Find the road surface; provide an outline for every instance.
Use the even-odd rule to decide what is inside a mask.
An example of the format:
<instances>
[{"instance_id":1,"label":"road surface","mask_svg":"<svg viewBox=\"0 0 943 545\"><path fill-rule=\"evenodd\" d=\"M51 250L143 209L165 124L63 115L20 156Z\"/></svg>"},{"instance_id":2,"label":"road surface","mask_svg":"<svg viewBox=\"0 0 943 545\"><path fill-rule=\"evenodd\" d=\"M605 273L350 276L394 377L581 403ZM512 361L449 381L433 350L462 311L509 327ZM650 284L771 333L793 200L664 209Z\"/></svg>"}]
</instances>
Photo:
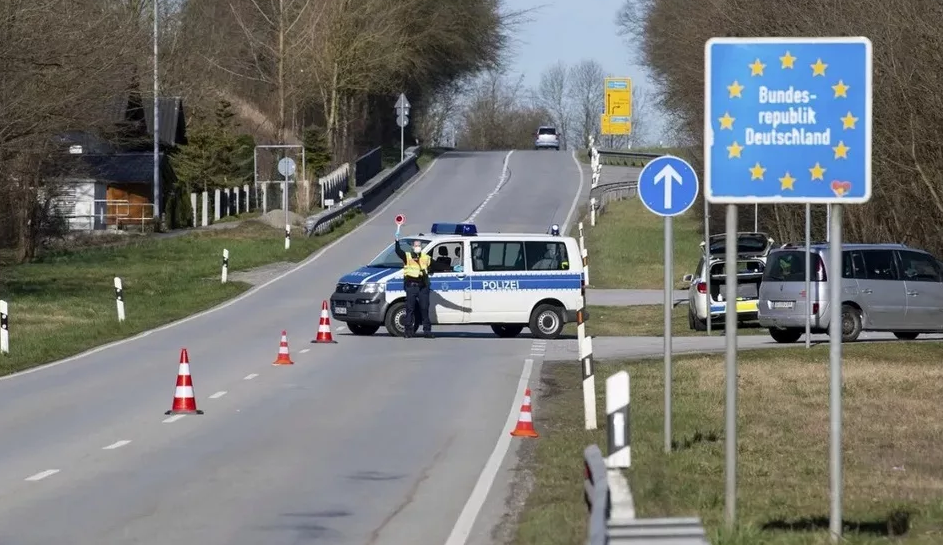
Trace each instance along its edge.
<instances>
[{"instance_id":1,"label":"road surface","mask_svg":"<svg viewBox=\"0 0 943 545\"><path fill-rule=\"evenodd\" d=\"M337 278L370 260L392 240L395 213L408 215L404 233L426 231L434 221L460 221L473 214L480 230L546 230L551 223L565 224L581 186L580 170L570 153L521 151L445 154L393 202L391 206L301 268L216 311L65 363L0 380L0 395L5 407L0 424L0 543L13 545L126 543L162 545L176 541L206 545L273 545L320 542L362 544L442 544L451 533L484 468L495 471L504 454L494 443L508 434L509 413L516 413L531 360L540 360L545 345L529 338L497 339L487 327L440 328L436 340L351 336L334 321L335 345L312 345L322 300L329 298ZM188 348L198 406L206 414L169 419L180 348ZM486 543L501 510L503 487L493 488L469 543ZM282 329L287 329L294 367L272 367ZM480 486L460 522L465 530L487 495ZM495 188L506 169L511 175L498 192Z\"/></svg>"}]
</instances>

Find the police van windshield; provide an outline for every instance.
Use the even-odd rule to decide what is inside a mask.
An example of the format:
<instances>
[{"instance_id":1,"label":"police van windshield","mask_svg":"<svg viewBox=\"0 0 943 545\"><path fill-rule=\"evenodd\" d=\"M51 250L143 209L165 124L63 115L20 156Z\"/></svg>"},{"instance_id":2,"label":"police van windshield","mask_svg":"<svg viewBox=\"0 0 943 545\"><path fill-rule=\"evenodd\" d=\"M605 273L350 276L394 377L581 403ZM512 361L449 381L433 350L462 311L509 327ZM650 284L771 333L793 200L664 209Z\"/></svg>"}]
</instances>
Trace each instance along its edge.
<instances>
[{"instance_id":1,"label":"police van windshield","mask_svg":"<svg viewBox=\"0 0 943 545\"><path fill-rule=\"evenodd\" d=\"M387 248L378 255L367 267L386 268L394 268L403 266L403 262L396 254L392 243ZM424 248L429 243L429 239L424 239L408 237L400 238L399 244L404 251L410 251L413 241L419 240Z\"/></svg>"}]
</instances>

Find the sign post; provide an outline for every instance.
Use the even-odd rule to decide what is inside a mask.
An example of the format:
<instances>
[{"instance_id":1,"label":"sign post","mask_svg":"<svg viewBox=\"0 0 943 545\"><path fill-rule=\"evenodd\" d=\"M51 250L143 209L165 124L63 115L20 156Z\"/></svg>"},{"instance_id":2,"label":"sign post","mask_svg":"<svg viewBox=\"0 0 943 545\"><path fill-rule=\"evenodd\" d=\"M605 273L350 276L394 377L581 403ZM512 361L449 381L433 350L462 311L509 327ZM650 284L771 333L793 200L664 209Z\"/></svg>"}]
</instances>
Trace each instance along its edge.
<instances>
[{"instance_id":1,"label":"sign post","mask_svg":"<svg viewBox=\"0 0 943 545\"><path fill-rule=\"evenodd\" d=\"M283 207L284 205L286 231L285 250L289 249L290 245L290 230L289 207L289 199L288 195L289 189L289 179L295 172L296 168L296 164L294 160L288 157L283 157L278 164L278 172L284 176Z\"/></svg>"},{"instance_id":2,"label":"sign post","mask_svg":"<svg viewBox=\"0 0 943 545\"><path fill-rule=\"evenodd\" d=\"M638 183L638 195L644 206L654 214L664 217L664 365L665 369L664 402L664 447L666 454L672 451L672 400L671 396L672 376L672 298L674 282L673 275L673 232L672 217L685 213L694 203L699 192L698 179L695 171L690 164L677 157L666 155L657 158L646 164L639 174Z\"/></svg>"},{"instance_id":3,"label":"sign post","mask_svg":"<svg viewBox=\"0 0 943 545\"><path fill-rule=\"evenodd\" d=\"M404 93L401 93L394 107L397 114L397 124L400 128L401 146L401 157L400 162L404 161L404 128L409 122L409 114L411 106Z\"/></svg>"},{"instance_id":4,"label":"sign post","mask_svg":"<svg viewBox=\"0 0 943 545\"><path fill-rule=\"evenodd\" d=\"M705 45L705 197L713 204L727 204L728 302L737 295L734 266L737 220L737 204L828 204L832 210L829 220L829 277L839 283L842 276L842 240L841 205L868 203L872 194L871 163L872 45L865 37L818 38L711 38ZM841 395L841 290L829 289L830 379L830 477L831 491L830 530L833 543L841 539L842 524ZM727 312L726 470L725 516L728 526L734 525L736 512L736 373L737 369L736 316ZM803 301L797 302L807 314L812 312L812 294L807 290Z\"/></svg>"}]
</instances>

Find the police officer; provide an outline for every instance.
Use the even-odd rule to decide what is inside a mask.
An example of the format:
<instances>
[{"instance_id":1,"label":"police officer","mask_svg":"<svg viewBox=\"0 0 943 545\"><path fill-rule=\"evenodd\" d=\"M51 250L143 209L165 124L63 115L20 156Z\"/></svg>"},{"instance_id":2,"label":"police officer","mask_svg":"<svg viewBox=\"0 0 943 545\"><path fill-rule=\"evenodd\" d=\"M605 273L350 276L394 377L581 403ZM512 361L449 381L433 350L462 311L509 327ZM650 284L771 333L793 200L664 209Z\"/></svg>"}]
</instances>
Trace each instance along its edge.
<instances>
[{"instance_id":1,"label":"police officer","mask_svg":"<svg viewBox=\"0 0 943 545\"><path fill-rule=\"evenodd\" d=\"M400 247L398 235L394 246L397 256L404 261L404 285L406 293L406 309L404 334L406 338L412 337L418 329L417 319L421 319L424 337L433 338L429 314L430 286L431 282L429 277L431 261L430 256L422 251L422 243L418 240L412 241L412 251L407 253ZM415 315L418 306L419 316Z\"/></svg>"}]
</instances>

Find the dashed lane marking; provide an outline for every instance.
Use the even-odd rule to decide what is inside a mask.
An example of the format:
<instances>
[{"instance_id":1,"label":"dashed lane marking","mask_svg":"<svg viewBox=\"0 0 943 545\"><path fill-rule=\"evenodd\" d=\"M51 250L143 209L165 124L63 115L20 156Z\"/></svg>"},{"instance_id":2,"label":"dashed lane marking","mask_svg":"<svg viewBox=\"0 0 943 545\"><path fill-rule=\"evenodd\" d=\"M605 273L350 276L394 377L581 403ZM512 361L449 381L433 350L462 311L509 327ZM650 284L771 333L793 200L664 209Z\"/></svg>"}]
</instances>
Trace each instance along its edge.
<instances>
[{"instance_id":1,"label":"dashed lane marking","mask_svg":"<svg viewBox=\"0 0 943 545\"><path fill-rule=\"evenodd\" d=\"M127 444L131 443L131 440L121 440L116 442L102 448L102 450L112 450L120 448L127 445Z\"/></svg>"},{"instance_id":2,"label":"dashed lane marking","mask_svg":"<svg viewBox=\"0 0 943 545\"><path fill-rule=\"evenodd\" d=\"M38 481L44 479L60 472L60 469L50 469L40 472L26 478L25 481Z\"/></svg>"}]
</instances>

